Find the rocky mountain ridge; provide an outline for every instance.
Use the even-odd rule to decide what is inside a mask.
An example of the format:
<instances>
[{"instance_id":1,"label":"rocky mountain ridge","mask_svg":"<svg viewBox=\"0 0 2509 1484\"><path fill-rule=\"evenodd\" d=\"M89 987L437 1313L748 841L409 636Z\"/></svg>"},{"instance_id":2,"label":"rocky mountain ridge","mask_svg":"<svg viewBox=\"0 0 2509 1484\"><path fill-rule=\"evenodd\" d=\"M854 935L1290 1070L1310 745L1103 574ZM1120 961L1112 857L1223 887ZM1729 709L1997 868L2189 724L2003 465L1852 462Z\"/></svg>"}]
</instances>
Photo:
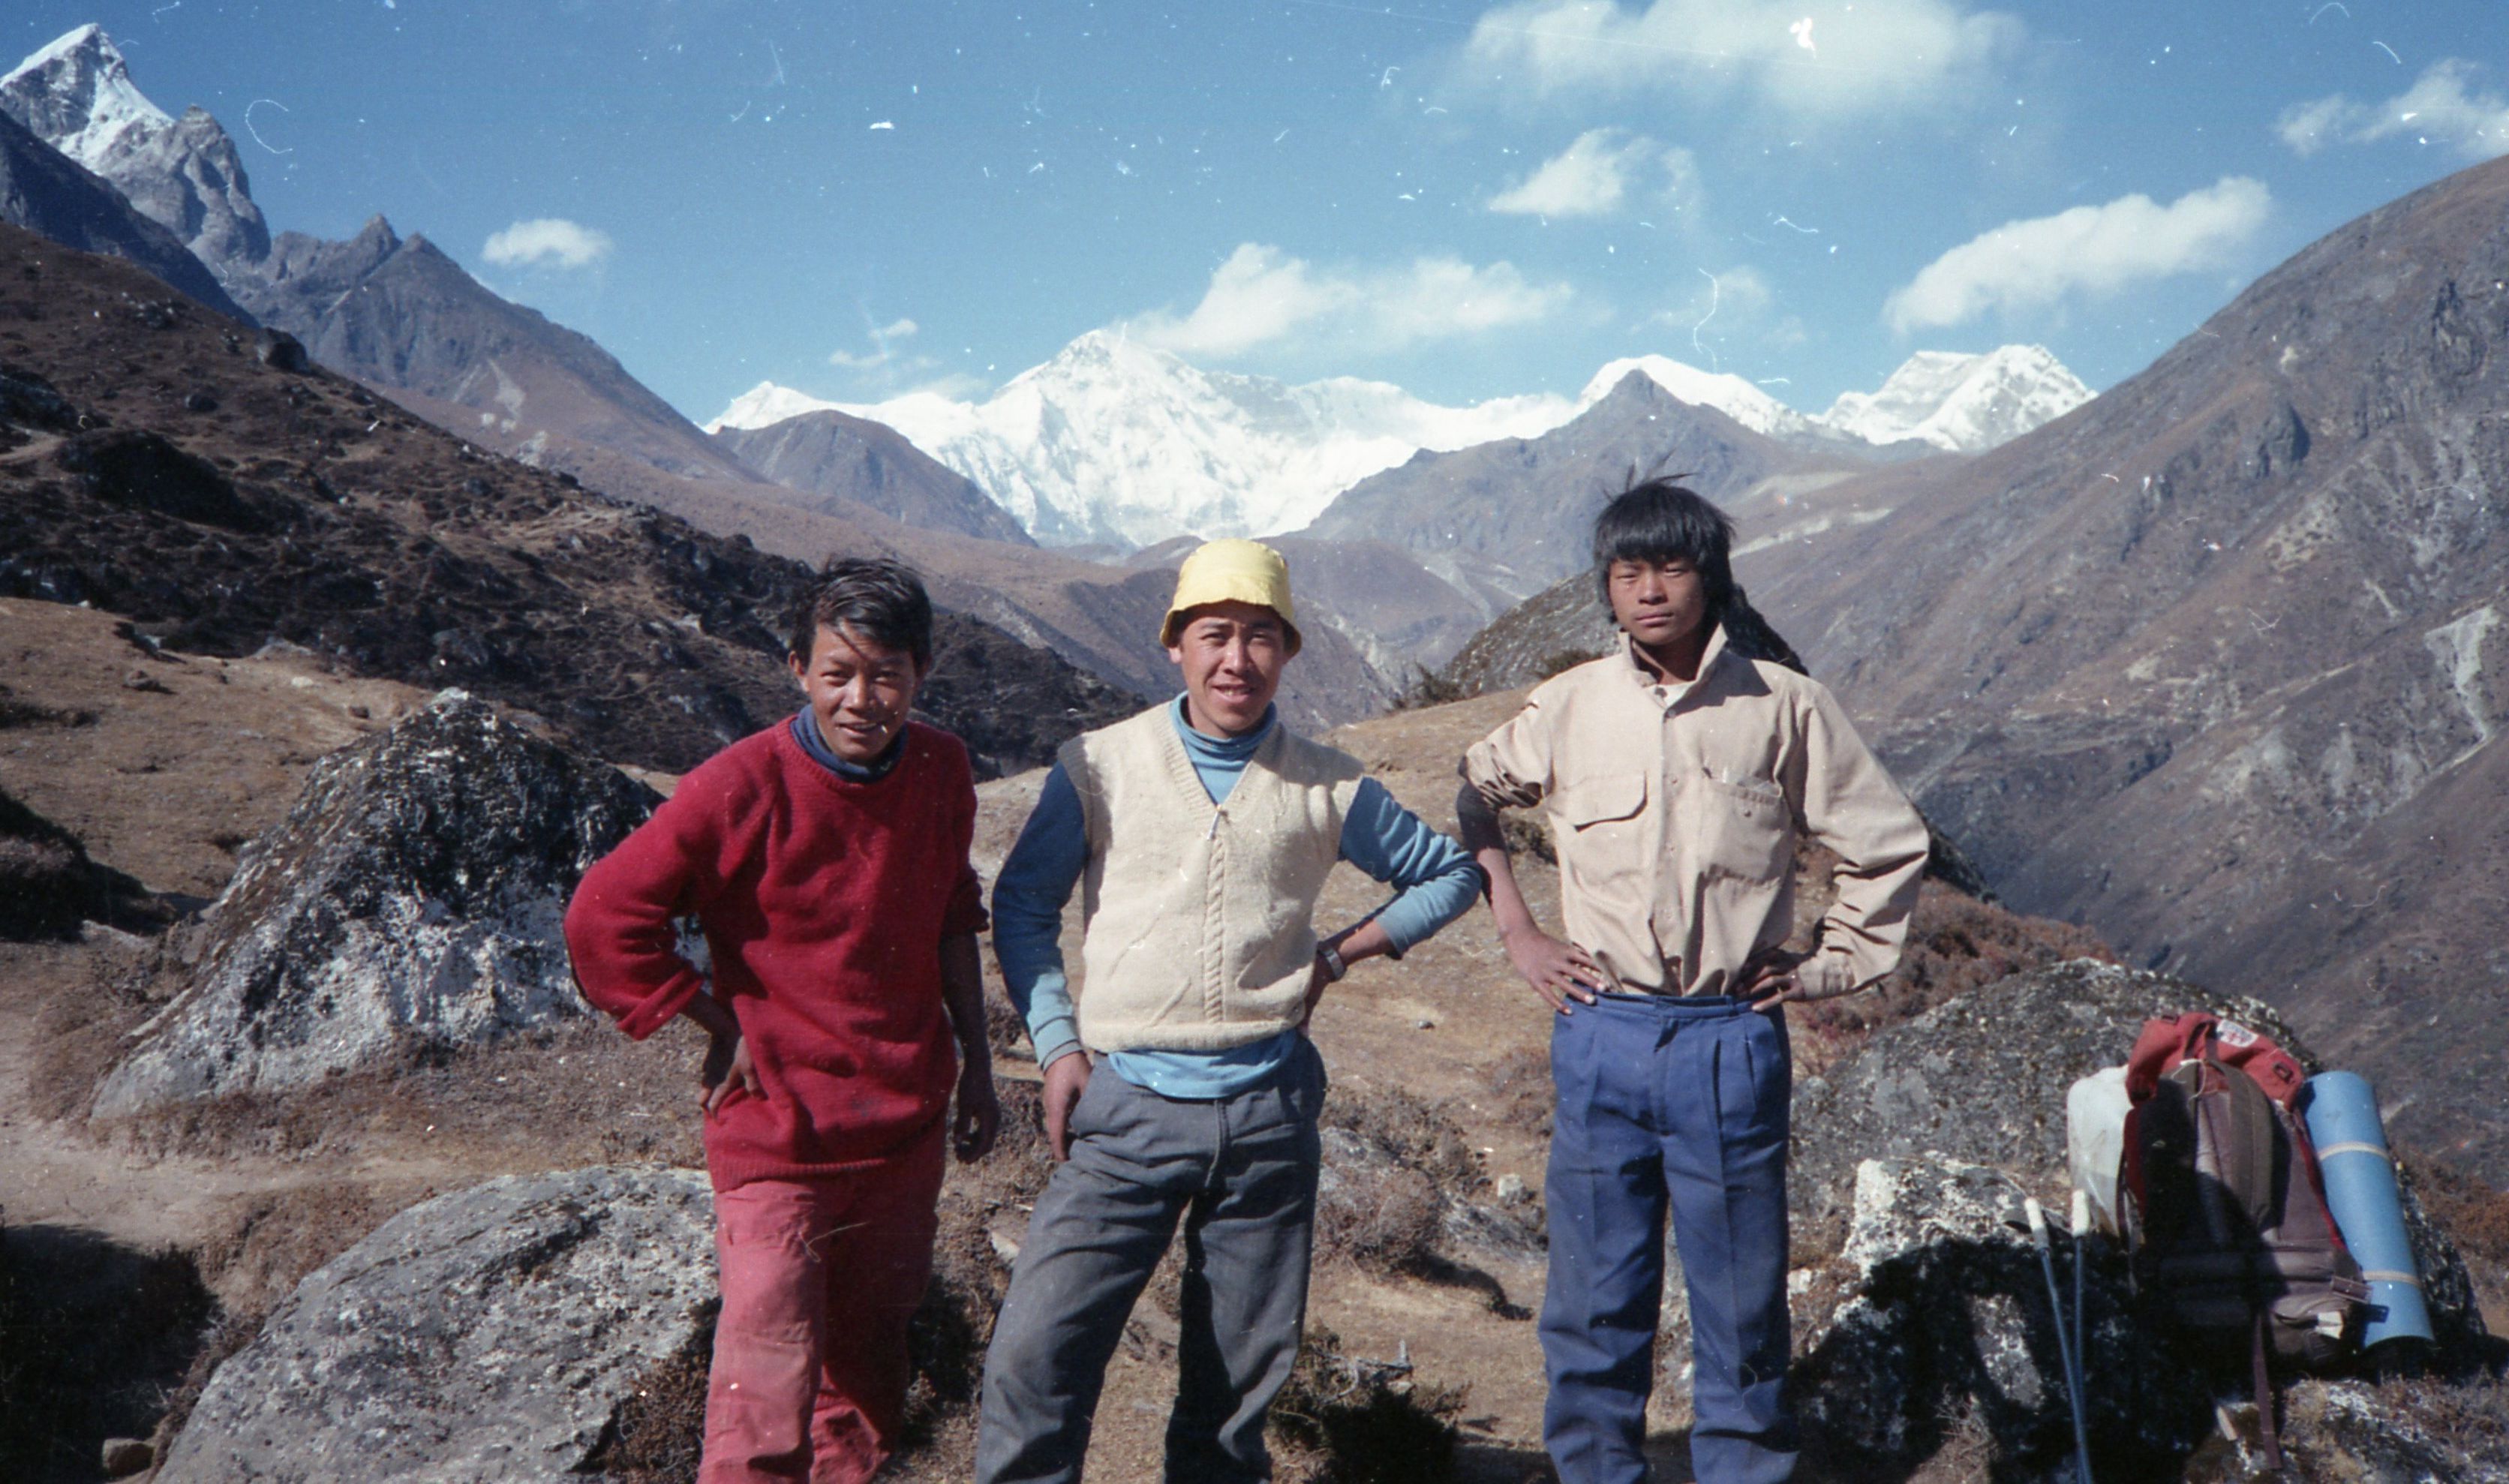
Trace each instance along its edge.
<instances>
[{"instance_id":1,"label":"rocky mountain ridge","mask_svg":"<svg viewBox=\"0 0 2509 1484\"><path fill-rule=\"evenodd\" d=\"M756 428L721 427L711 436L746 465L797 494L802 507L839 516L867 506L910 526L1023 545L1035 543L1016 520L976 484L929 458L890 427L825 408Z\"/></svg>"},{"instance_id":2,"label":"rocky mountain ridge","mask_svg":"<svg viewBox=\"0 0 2509 1484\"><path fill-rule=\"evenodd\" d=\"M185 247L236 293L245 291L272 243L267 225L252 197L236 144L211 116L195 105L175 119L148 99L131 79L126 58L100 26L91 23L75 28L33 54L0 80L0 109L120 191L142 213L177 233Z\"/></svg>"},{"instance_id":3,"label":"rocky mountain ridge","mask_svg":"<svg viewBox=\"0 0 2509 1484\"><path fill-rule=\"evenodd\" d=\"M1485 444L1451 454L1425 453L1347 489L1301 536L1317 539L1375 538L1404 547L1436 573L1466 591L1493 594L1510 606L1591 565L1588 544L1594 515L1632 479L1659 471L1684 474L1699 492L1736 507L1792 485L1820 486L1866 466L1859 459L1807 452L1754 432L1717 410L1681 401L1641 371L1632 369L1605 397L1566 424L1536 438Z\"/></svg>"},{"instance_id":4,"label":"rocky mountain ridge","mask_svg":"<svg viewBox=\"0 0 2509 1484\"><path fill-rule=\"evenodd\" d=\"M0 403L0 595L91 604L130 616L138 643L199 652L247 654L275 642L302 646L354 672L461 686L540 715L610 757L678 772L796 706L779 625L808 567L580 489L568 477L481 453L321 369L290 370L248 353L244 327L174 299L140 271L0 226L0 375L35 393ZM1135 699L972 618L947 613L936 631L939 666L923 703L992 769L1032 765L1074 731L1128 711Z\"/></svg>"},{"instance_id":5,"label":"rocky mountain ridge","mask_svg":"<svg viewBox=\"0 0 2509 1484\"><path fill-rule=\"evenodd\" d=\"M114 256L131 262L169 287L223 314L245 317L215 278L169 229L135 208L109 183L44 142L4 110L0 110L0 222L20 227L72 249Z\"/></svg>"},{"instance_id":6,"label":"rocky mountain ridge","mask_svg":"<svg viewBox=\"0 0 2509 1484\"><path fill-rule=\"evenodd\" d=\"M1618 359L1601 368L1574 399L1532 393L1454 409L1428 403L1386 384L1340 378L1293 386L1261 377L1206 371L1111 329L1089 332L978 403L919 391L873 404L838 404L766 382L734 400L708 427L760 429L814 410L837 409L895 427L918 447L986 488L1041 542L1143 547L1180 536L1268 536L1310 526L1351 484L1417 456L1544 435L1601 402L1634 370L1682 402L1719 412L1756 434L1851 462L1888 460L1933 447L1972 453L2078 405L2091 393L2041 347L2010 347L1977 357L1920 352L1870 398L1852 392L1826 415L1800 414L1739 376L1704 371L1656 353Z\"/></svg>"},{"instance_id":7,"label":"rocky mountain ridge","mask_svg":"<svg viewBox=\"0 0 2509 1484\"><path fill-rule=\"evenodd\" d=\"M738 482L757 479L588 339L490 292L421 234L402 239L379 214L355 238L335 243L297 233L270 234L232 139L212 116L196 107L173 119L140 93L122 55L100 27L78 27L26 58L0 83L0 109L113 185L141 212L173 231L231 296L259 321L296 335L322 363L412 403L421 413L493 448L563 468L587 449L613 450L685 476Z\"/></svg>"}]
</instances>

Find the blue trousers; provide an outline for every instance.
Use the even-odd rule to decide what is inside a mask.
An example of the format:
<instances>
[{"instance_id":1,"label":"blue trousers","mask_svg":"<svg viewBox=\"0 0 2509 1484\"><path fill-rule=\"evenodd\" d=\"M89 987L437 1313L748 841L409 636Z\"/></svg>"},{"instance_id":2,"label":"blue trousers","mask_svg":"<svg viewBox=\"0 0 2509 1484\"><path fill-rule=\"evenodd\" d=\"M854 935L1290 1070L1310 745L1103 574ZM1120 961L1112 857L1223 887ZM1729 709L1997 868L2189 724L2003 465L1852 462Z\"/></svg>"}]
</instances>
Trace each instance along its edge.
<instances>
[{"instance_id":1,"label":"blue trousers","mask_svg":"<svg viewBox=\"0 0 2509 1484\"><path fill-rule=\"evenodd\" d=\"M1642 1445L1664 1276L1667 1211L1687 1280L1695 1368L1692 1463L1700 1484L1772 1484L1792 1475L1796 1448L1783 1387L1789 1345L1785 1175L1791 1061L1783 1020L1730 997L1609 995L1554 1020L1552 1054L1557 1103L1546 1185L1550 1249L1548 1289L1540 1326L1549 1389L1544 1440L1563 1484L1637 1484L1648 1477Z\"/></svg>"}]
</instances>

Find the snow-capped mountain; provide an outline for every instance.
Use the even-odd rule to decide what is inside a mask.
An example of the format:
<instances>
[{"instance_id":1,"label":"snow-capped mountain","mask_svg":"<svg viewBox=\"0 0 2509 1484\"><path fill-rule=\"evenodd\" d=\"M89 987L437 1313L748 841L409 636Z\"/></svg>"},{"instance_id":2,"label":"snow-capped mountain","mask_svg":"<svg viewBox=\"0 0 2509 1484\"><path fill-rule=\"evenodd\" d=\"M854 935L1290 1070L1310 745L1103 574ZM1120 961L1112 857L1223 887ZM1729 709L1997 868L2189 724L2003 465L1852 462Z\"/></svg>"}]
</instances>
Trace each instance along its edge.
<instances>
[{"instance_id":1,"label":"snow-capped mountain","mask_svg":"<svg viewBox=\"0 0 2509 1484\"><path fill-rule=\"evenodd\" d=\"M1651 354L1617 359L1606 364L1592 377L1578 399L1580 409L1598 403L1632 370L1638 370L1676 398L1693 405L1714 408L1755 432L1779 438L1816 435L1816 421L1774 398L1747 380L1733 374L1704 371L1663 355Z\"/></svg>"},{"instance_id":2,"label":"snow-capped mountain","mask_svg":"<svg viewBox=\"0 0 2509 1484\"><path fill-rule=\"evenodd\" d=\"M2042 347L2011 345L1978 355L1924 351L1909 357L1875 393L1844 392L1818 422L1876 444L1915 438L1957 452L1980 453L2045 424L2091 399L2093 391Z\"/></svg>"},{"instance_id":3,"label":"snow-capped mountain","mask_svg":"<svg viewBox=\"0 0 2509 1484\"><path fill-rule=\"evenodd\" d=\"M173 119L142 94L131 78L126 61L99 25L89 23L71 30L31 55L0 80L0 97L7 98L12 115L73 159L94 170L133 129L147 134L171 127Z\"/></svg>"},{"instance_id":4,"label":"snow-capped mountain","mask_svg":"<svg viewBox=\"0 0 2509 1484\"><path fill-rule=\"evenodd\" d=\"M980 404L917 392L874 405L836 405L766 383L735 401L709 428L762 427L802 412L827 406L888 426L992 494L1038 540L1053 544L1104 542L1138 548L1188 532L1208 537L1271 534L1303 528L1348 485L1428 449L1448 449L1549 430L1576 414L1576 404L1550 394L1506 398L1461 408L1433 405L1387 384L1343 377L1295 386L1260 377L1204 370L1107 329L1084 334L1046 363L1022 374Z\"/></svg>"},{"instance_id":5,"label":"snow-capped mountain","mask_svg":"<svg viewBox=\"0 0 2509 1484\"><path fill-rule=\"evenodd\" d=\"M1256 376L1201 370L1173 355L1105 329L1087 334L979 403L920 391L875 404L842 404L766 382L736 399L707 427L761 428L812 410L834 409L893 427L918 448L986 489L1040 542L1142 547L1180 535L1267 535L1304 529L1347 487L1427 451L1447 452L1500 439L1537 437L1599 402L1633 370L1681 401L1720 411L1752 431L1797 444L1851 450L1914 438L1966 453L1990 448L2085 401L2091 393L2042 348L2012 346L1980 356L1920 352L1876 393L1850 393L1820 418L1795 411L1745 379L1651 354L1618 359L1599 369L1575 400L1541 393L1451 408L1427 402L1386 383L1340 378L1294 386Z\"/></svg>"},{"instance_id":6,"label":"snow-capped mountain","mask_svg":"<svg viewBox=\"0 0 2509 1484\"><path fill-rule=\"evenodd\" d=\"M113 184L144 214L166 226L232 290L269 255L271 243L266 222L252 198L234 141L207 112L193 106L176 120L146 97L132 81L123 55L99 26L87 23L37 51L0 80L0 107L55 148Z\"/></svg>"}]
</instances>

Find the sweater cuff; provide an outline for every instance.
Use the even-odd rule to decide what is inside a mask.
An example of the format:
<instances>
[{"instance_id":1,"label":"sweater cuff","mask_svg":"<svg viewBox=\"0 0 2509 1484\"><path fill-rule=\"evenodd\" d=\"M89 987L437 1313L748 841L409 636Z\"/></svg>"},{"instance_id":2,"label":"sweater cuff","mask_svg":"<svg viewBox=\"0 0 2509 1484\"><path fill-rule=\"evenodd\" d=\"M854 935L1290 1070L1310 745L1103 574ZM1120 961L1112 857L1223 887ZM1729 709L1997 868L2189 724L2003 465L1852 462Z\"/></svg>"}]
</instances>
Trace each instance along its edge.
<instances>
[{"instance_id":1,"label":"sweater cuff","mask_svg":"<svg viewBox=\"0 0 2509 1484\"><path fill-rule=\"evenodd\" d=\"M1036 1063L1041 1070L1066 1052L1081 1049L1075 1020L1070 1015L1061 1015L1030 1026L1031 1043L1037 1053Z\"/></svg>"},{"instance_id":2,"label":"sweater cuff","mask_svg":"<svg viewBox=\"0 0 2509 1484\"><path fill-rule=\"evenodd\" d=\"M691 970L673 977L661 989L616 1018L619 1026L632 1040L643 1041L679 1015L703 987L702 978Z\"/></svg>"}]
</instances>

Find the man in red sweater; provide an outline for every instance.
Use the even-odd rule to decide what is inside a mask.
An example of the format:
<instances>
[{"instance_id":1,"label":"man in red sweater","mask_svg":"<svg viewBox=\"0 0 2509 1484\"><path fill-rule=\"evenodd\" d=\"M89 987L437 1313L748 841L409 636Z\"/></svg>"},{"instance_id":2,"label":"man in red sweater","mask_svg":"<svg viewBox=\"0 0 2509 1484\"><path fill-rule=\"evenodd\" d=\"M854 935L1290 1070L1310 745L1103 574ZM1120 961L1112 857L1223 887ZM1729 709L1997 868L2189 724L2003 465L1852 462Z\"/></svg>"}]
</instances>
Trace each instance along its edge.
<instances>
[{"instance_id":1,"label":"man in red sweater","mask_svg":"<svg viewBox=\"0 0 2509 1484\"><path fill-rule=\"evenodd\" d=\"M931 604L913 570L885 560L832 561L796 611L789 662L807 703L795 717L733 744L683 778L672 799L583 877L566 918L566 938L585 995L639 1040L683 1016L710 1037L702 1074L703 1140L716 1200L723 1298L710 1379L701 1483L868 1480L892 1449L910 1378L906 1327L928 1280L946 1126L963 1162L990 1151L999 1123L984 1022L976 934L988 925L969 853L976 804L966 752L955 737L908 719L931 659ZM679 954L675 920L693 914L703 927L712 978Z\"/></svg>"}]
</instances>

